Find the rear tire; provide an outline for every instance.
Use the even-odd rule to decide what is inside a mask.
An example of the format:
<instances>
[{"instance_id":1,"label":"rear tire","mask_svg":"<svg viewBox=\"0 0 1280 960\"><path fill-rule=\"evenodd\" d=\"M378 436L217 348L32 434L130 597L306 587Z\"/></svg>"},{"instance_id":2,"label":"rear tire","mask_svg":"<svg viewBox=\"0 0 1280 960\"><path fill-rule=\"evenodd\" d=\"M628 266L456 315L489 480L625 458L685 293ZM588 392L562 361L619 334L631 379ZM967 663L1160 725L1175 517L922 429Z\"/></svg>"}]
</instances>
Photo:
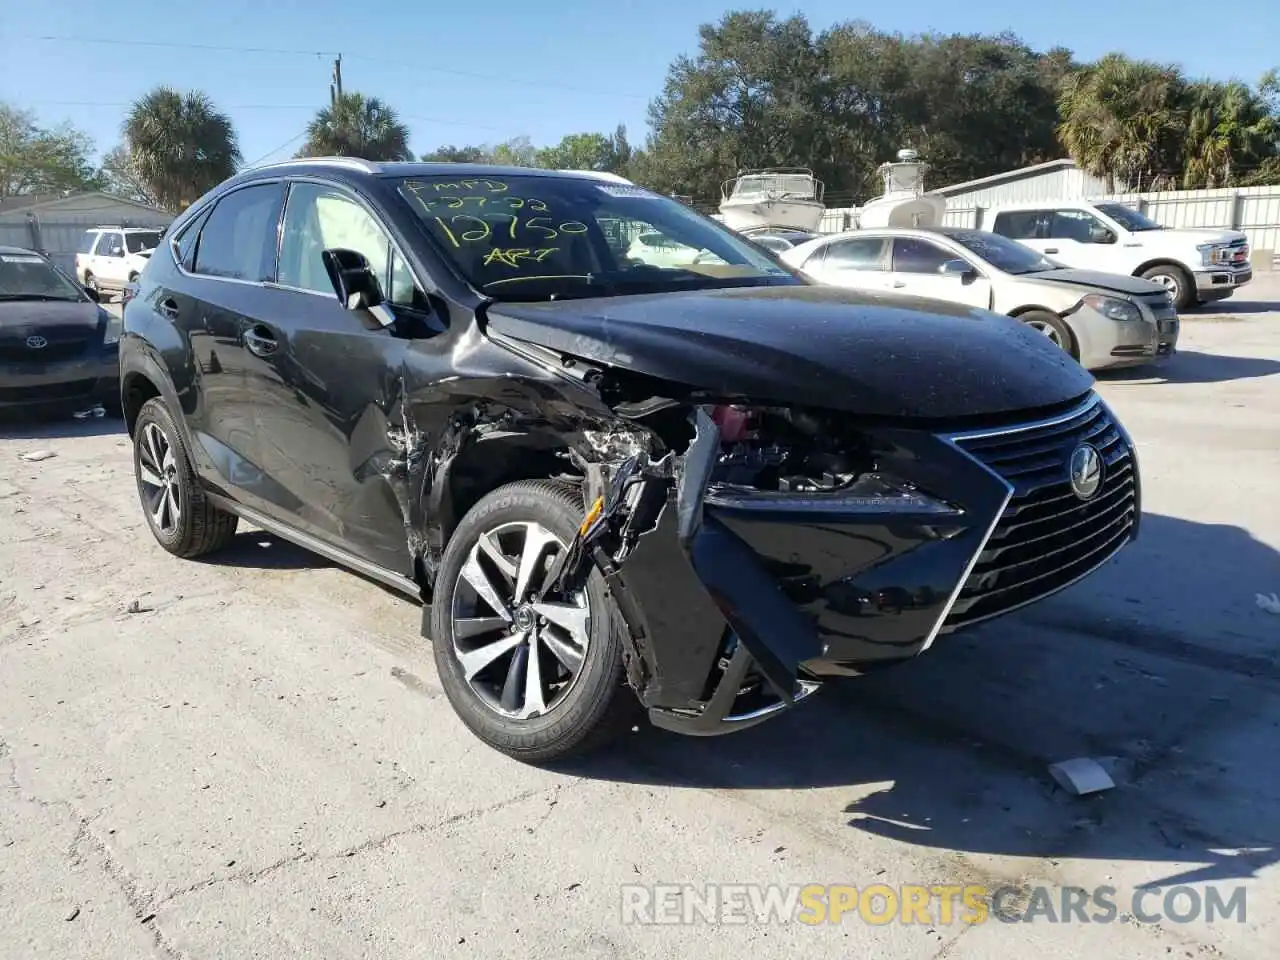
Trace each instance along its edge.
<instances>
[{"instance_id":1,"label":"rear tire","mask_svg":"<svg viewBox=\"0 0 1280 960\"><path fill-rule=\"evenodd\" d=\"M239 518L212 506L198 481L180 433L168 409L160 398L152 398L142 406L135 424L133 436L135 478L145 518L156 541L172 555L190 559L227 547L235 534Z\"/></svg>"},{"instance_id":2,"label":"rear tire","mask_svg":"<svg viewBox=\"0 0 1280 960\"><path fill-rule=\"evenodd\" d=\"M571 485L546 481L522 481L501 487L481 499L464 517L445 548L432 596L431 629L435 660L443 689L460 719L481 741L523 762L544 763L586 753L603 745L623 730L637 713L638 702L625 683L623 665L624 622L599 570L593 564L583 590L573 596L548 596L546 604L530 604L528 587L517 597L522 582L537 587L549 562L573 541L584 513L579 491Z\"/></svg>"},{"instance_id":3,"label":"rear tire","mask_svg":"<svg viewBox=\"0 0 1280 960\"><path fill-rule=\"evenodd\" d=\"M1018 315L1015 319L1025 323L1043 334L1067 353L1074 359L1079 359L1078 349L1075 338L1066 322L1056 314L1045 310L1032 310Z\"/></svg>"},{"instance_id":4,"label":"rear tire","mask_svg":"<svg viewBox=\"0 0 1280 960\"><path fill-rule=\"evenodd\" d=\"M1196 302L1196 290L1193 280L1183 268L1173 264L1159 264L1142 272L1141 277L1157 283L1166 288L1173 296L1175 308L1180 312L1186 310Z\"/></svg>"},{"instance_id":5,"label":"rear tire","mask_svg":"<svg viewBox=\"0 0 1280 960\"><path fill-rule=\"evenodd\" d=\"M86 271L83 284L82 285L86 288L101 293L101 291L95 276L90 272Z\"/></svg>"}]
</instances>

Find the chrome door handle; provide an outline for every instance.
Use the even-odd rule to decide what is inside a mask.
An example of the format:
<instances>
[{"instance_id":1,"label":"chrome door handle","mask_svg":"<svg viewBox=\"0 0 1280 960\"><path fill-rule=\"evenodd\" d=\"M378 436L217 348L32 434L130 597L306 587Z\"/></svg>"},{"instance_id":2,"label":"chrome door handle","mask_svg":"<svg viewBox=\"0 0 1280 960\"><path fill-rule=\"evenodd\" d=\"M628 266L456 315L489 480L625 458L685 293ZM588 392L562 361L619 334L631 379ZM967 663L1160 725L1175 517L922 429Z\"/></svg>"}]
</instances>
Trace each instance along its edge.
<instances>
[{"instance_id":1,"label":"chrome door handle","mask_svg":"<svg viewBox=\"0 0 1280 960\"><path fill-rule=\"evenodd\" d=\"M901 288L906 286L905 281L892 281L892 288Z\"/></svg>"},{"instance_id":2,"label":"chrome door handle","mask_svg":"<svg viewBox=\"0 0 1280 960\"><path fill-rule=\"evenodd\" d=\"M257 326L243 331L242 335L247 349L252 353L258 356L265 356L275 352L278 348L278 342L265 327Z\"/></svg>"},{"instance_id":3,"label":"chrome door handle","mask_svg":"<svg viewBox=\"0 0 1280 960\"><path fill-rule=\"evenodd\" d=\"M1046 248L1044 252L1047 254L1055 254L1059 253L1059 248Z\"/></svg>"}]
</instances>

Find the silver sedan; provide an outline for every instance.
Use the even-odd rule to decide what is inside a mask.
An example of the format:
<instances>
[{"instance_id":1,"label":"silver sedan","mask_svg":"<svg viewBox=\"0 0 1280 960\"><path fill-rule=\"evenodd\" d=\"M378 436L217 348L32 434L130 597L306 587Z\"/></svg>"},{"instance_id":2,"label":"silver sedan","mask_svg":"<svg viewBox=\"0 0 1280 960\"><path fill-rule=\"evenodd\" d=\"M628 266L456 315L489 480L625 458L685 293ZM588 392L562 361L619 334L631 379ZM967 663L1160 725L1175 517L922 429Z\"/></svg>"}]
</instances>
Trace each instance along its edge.
<instances>
[{"instance_id":1,"label":"silver sedan","mask_svg":"<svg viewBox=\"0 0 1280 960\"><path fill-rule=\"evenodd\" d=\"M1175 307L1168 292L1157 283L1125 275L1070 269L1020 243L990 232L961 228L879 228L820 237L780 253L780 259L822 283L879 293L932 298L1005 313L1039 330L1089 370L1148 364L1175 352L1180 327Z\"/></svg>"}]
</instances>

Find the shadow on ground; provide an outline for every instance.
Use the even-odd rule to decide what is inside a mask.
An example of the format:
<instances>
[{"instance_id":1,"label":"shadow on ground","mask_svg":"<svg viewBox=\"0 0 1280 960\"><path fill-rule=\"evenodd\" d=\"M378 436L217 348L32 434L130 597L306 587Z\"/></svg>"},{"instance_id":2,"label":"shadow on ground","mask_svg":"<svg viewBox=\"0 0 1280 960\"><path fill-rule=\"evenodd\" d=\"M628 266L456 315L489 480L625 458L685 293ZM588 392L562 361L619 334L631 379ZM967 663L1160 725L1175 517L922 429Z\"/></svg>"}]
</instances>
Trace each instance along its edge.
<instances>
[{"instance_id":1,"label":"shadow on ground","mask_svg":"<svg viewBox=\"0 0 1280 960\"><path fill-rule=\"evenodd\" d=\"M927 655L899 667L831 685L789 715L733 736L703 739L675 737L642 726L625 751L573 765L572 773L591 777L686 787L756 791L825 788L851 828L917 845L972 854L1145 862L1169 873L1150 882L1164 884L1245 878L1280 860L1272 826L1280 820L1280 770L1258 758L1273 755L1280 700L1273 677L1251 675L1248 661L1219 656L1212 633L1189 647L1171 610L1128 605L1123 597L1143 588L1121 583L1111 604L1086 612L1062 607L1055 627L1020 614L941 640ZM1280 570L1280 555L1242 530L1148 514L1141 538L1153 551L1195 549L1197 561L1169 557L1187 568L1178 586L1181 604L1203 607L1236 602L1239 592L1223 597L1214 567L1220 563ZM1046 765L1076 756L1105 757L1118 788L1092 797L1076 799L1053 785ZM1135 612L1146 634L1132 645L1125 629L1098 636L1093 627ZM1123 575L1114 566L1093 575L1099 580Z\"/></svg>"},{"instance_id":2,"label":"shadow on ground","mask_svg":"<svg viewBox=\"0 0 1280 960\"><path fill-rule=\"evenodd\" d=\"M247 530L242 528L230 545L222 550L201 557L199 562L220 566L240 567L248 569L281 570L323 569L335 566L329 560L295 545L269 532L258 530Z\"/></svg>"},{"instance_id":3,"label":"shadow on ground","mask_svg":"<svg viewBox=\"0 0 1280 960\"><path fill-rule=\"evenodd\" d=\"M1227 317L1231 316L1272 312L1280 312L1280 300L1238 300L1231 298L1224 301L1213 302L1191 308L1179 315L1188 320L1204 319L1219 316Z\"/></svg>"},{"instance_id":4,"label":"shadow on ground","mask_svg":"<svg viewBox=\"0 0 1280 960\"><path fill-rule=\"evenodd\" d=\"M1162 363L1110 371L1098 371L1095 375L1097 380L1106 383L1122 383L1130 381L1174 383L1212 383L1263 377L1280 373L1280 361L1267 358L1230 356L1190 351L1180 351Z\"/></svg>"},{"instance_id":5,"label":"shadow on ground","mask_svg":"<svg viewBox=\"0 0 1280 960\"><path fill-rule=\"evenodd\" d=\"M30 439L34 441L49 439L73 439L77 437L105 436L126 433L123 419L109 415L100 418L76 419L72 416L21 417L11 414L0 417L0 439Z\"/></svg>"}]
</instances>

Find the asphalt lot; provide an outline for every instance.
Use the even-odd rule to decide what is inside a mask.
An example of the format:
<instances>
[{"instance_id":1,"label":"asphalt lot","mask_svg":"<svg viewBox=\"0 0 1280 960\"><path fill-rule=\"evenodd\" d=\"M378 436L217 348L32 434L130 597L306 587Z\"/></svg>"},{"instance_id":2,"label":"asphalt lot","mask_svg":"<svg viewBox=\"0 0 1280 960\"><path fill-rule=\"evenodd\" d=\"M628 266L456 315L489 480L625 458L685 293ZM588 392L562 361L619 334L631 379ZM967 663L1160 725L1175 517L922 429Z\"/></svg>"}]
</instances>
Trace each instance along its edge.
<instances>
[{"instance_id":1,"label":"asphalt lot","mask_svg":"<svg viewBox=\"0 0 1280 960\"><path fill-rule=\"evenodd\" d=\"M419 610L378 587L265 535L244 531L231 551L205 562L178 562L151 542L137 505L127 443L118 420L70 422L0 436L0 958L168 958L685 957L1068 958L1271 957L1280 938L1280 617L1260 609L1254 596L1280 590L1280 277L1262 276L1239 301L1186 317L1180 355L1159 372L1103 376L1101 387L1140 445L1146 512L1141 540L1091 579L1025 613L945 640L918 662L830 688L790 716L738 736L701 742L642 729L610 754L559 772L526 768L484 747L452 716L419 633ZM1116 887L1116 922L943 923L725 924L636 925L622 922L623 885L712 883L973 884L1047 889ZM1246 918L1149 923L1128 915L1135 888L1245 889ZM1053 786L1045 765L1074 756L1104 757L1117 788L1079 799ZM57 456L34 464L19 456L41 448ZM1159 893L1142 901L1150 913L1163 910Z\"/></svg>"}]
</instances>

